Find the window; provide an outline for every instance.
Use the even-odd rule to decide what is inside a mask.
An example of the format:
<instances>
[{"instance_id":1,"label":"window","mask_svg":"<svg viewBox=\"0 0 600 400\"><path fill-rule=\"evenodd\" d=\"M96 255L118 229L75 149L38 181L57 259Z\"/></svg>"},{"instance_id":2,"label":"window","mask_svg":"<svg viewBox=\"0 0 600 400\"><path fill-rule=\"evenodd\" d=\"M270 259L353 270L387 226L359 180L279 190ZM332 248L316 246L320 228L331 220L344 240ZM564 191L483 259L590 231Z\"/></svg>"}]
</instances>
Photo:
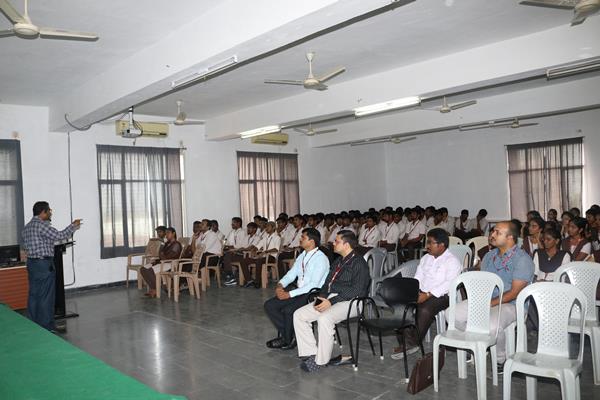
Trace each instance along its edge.
<instances>
[{"instance_id":1,"label":"window","mask_svg":"<svg viewBox=\"0 0 600 400\"><path fill-rule=\"evenodd\" d=\"M181 235L183 226L183 208L182 189L183 177L180 150L171 148L132 147L97 145L97 162L101 224L101 258L107 258L124 256L134 251L143 251L149 238L153 236L155 227L160 225L171 226Z\"/></svg>"},{"instance_id":2,"label":"window","mask_svg":"<svg viewBox=\"0 0 600 400\"><path fill-rule=\"evenodd\" d=\"M532 143L507 146L511 213L513 217L524 220L529 210L538 210L543 216L547 215L547 211L552 208L556 209L560 212L575 207L582 208L583 152L582 137L564 140Z\"/></svg>"},{"instance_id":3,"label":"window","mask_svg":"<svg viewBox=\"0 0 600 400\"><path fill-rule=\"evenodd\" d=\"M0 231L0 246L8 246L20 244L21 233L24 218L23 207L22 184L20 152L20 143L16 140L0 140L0 205L0 226L4 227Z\"/></svg>"},{"instance_id":4,"label":"window","mask_svg":"<svg viewBox=\"0 0 600 400\"><path fill-rule=\"evenodd\" d=\"M246 222L251 221L254 215L259 214L271 220L275 219L279 213L284 212L293 215L299 213L299 192L297 154L256 153L252 152L237 152L241 217Z\"/></svg>"}]
</instances>

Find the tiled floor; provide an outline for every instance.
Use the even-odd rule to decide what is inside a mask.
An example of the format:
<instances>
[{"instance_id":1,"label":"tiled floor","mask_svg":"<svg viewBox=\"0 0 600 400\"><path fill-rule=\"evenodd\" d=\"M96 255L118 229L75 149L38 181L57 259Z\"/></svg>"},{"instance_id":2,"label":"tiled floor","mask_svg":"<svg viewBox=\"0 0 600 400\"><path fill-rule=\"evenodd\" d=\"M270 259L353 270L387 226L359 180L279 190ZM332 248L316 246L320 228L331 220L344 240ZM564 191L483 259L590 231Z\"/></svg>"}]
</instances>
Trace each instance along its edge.
<instances>
[{"instance_id":1,"label":"tiled floor","mask_svg":"<svg viewBox=\"0 0 600 400\"><path fill-rule=\"evenodd\" d=\"M345 399L393 399L412 396L406 392L402 361L390 360L389 353L394 344L392 337L384 338L385 360L372 356L367 342L361 343L361 357L358 371L354 372L351 366L325 368L316 374L306 374L299 369L299 360L295 351L268 350L263 344L276 333L263 311L262 304L272 293L272 289L209 288L200 300L193 299L184 291L178 304L165 296L161 299L145 299L136 288L117 287L73 294L67 300L67 310L80 313L80 317L67 320L68 332L63 336L68 341L125 373L160 391L184 395L191 399ZM455 353L447 353L447 362L441 374L439 394L431 387L416 395L415 399L471 399L477 397L473 367L469 366L468 380L458 380ZM581 393L583 399L600 398L600 387L593 386L590 351L586 351ZM560 399L559 384L549 381L538 384L538 396L545 400ZM513 399L525 399L524 377L513 376ZM490 377L487 381L487 394L490 399L502 399L502 377L499 386L494 388ZM409 357L411 368L418 356L418 353ZM342 343L347 344L347 337L342 330ZM340 352L337 346L333 354Z\"/></svg>"}]
</instances>

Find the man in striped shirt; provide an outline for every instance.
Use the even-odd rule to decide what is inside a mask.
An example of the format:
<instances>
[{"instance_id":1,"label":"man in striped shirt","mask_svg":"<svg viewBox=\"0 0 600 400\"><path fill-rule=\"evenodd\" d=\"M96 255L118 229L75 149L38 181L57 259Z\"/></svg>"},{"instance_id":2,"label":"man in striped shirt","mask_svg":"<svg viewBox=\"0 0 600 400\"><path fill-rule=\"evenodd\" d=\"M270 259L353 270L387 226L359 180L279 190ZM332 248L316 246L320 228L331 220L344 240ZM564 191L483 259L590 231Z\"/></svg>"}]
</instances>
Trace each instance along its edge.
<instances>
[{"instance_id":1,"label":"man in striped shirt","mask_svg":"<svg viewBox=\"0 0 600 400\"><path fill-rule=\"evenodd\" d=\"M55 292L54 246L57 241L65 240L72 236L75 231L80 228L81 220L77 219L60 232L51 225L52 210L47 202L40 201L33 204L33 217L22 231L22 237L27 256L27 267L29 282L28 311L29 316L34 322L51 331L56 329L54 320Z\"/></svg>"}]
</instances>

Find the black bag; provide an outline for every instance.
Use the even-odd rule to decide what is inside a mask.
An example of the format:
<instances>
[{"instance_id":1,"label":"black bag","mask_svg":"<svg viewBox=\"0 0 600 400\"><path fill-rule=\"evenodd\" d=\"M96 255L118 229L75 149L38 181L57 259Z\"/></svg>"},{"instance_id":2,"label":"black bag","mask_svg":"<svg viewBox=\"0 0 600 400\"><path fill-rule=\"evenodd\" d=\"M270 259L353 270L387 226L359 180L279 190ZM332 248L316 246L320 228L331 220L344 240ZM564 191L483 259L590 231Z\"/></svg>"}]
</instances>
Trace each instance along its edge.
<instances>
[{"instance_id":1,"label":"black bag","mask_svg":"<svg viewBox=\"0 0 600 400\"><path fill-rule=\"evenodd\" d=\"M431 352L426 354L416 362L411 374L407 387L407 392L411 394L415 394L419 392L433 384L433 353ZM441 349L439 351L439 370L440 372L444 364L445 356L445 351Z\"/></svg>"}]
</instances>

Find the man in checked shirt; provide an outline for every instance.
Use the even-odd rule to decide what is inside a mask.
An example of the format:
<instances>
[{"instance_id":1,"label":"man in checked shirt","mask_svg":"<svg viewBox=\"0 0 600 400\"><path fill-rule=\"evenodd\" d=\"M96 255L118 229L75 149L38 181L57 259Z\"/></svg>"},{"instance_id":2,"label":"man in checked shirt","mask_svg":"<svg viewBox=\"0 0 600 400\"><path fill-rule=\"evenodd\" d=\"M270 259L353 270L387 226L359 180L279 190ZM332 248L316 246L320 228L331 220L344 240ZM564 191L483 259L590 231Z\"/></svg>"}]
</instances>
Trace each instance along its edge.
<instances>
[{"instance_id":1,"label":"man in checked shirt","mask_svg":"<svg viewBox=\"0 0 600 400\"><path fill-rule=\"evenodd\" d=\"M76 219L62 231L56 230L51 224L52 210L47 202L39 201L33 205L33 217L22 230L22 237L27 256L27 266L29 282L28 311L29 316L34 322L51 331L55 331L56 327L54 319L55 291L54 244L58 241L64 240L72 236L75 231L80 228L81 220Z\"/></svg>"}]
</instances>

